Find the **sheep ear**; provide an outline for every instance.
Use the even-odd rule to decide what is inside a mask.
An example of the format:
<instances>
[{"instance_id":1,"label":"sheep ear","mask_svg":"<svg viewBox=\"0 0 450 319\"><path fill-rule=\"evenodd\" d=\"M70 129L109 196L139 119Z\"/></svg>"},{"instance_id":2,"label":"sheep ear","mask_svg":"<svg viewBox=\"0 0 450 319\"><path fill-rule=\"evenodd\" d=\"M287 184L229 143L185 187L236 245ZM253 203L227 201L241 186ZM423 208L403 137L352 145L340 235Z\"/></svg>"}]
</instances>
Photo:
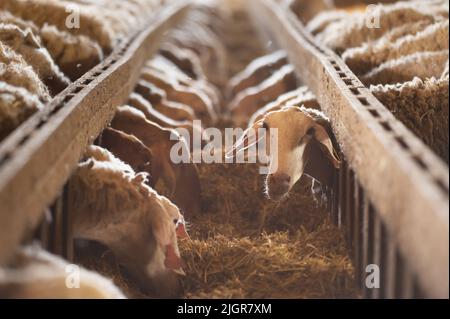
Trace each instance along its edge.
<instances>
[{"instance_id":1,"label":"sheep ear","mask_svg":"<svg viewBox=\"0 0 450 319\"><path fill-rule=\"evenodd\" d=\"M264 136L258 137L258 129L263 127L263 120L259 120L246 130L244 132L240 139L236 142L232 148L225 154L225 158L235 158L238 153L244 151L257 144Z\"/></svg>"},{"instance_id":2,"label":"sheep ear","mask_svg":"<svg viewBox=\"0 0 450 319\"><path fill-rule=\"evenodd\" d=\"M333 146L331 139L326 130L322 125L318 124L313 128L315 128L313 136L315 140L319 142L322 150L323 150L332 164L337 170L338 168L339 170L341 161L336 151Z\"/></svg>"}]
</instances>

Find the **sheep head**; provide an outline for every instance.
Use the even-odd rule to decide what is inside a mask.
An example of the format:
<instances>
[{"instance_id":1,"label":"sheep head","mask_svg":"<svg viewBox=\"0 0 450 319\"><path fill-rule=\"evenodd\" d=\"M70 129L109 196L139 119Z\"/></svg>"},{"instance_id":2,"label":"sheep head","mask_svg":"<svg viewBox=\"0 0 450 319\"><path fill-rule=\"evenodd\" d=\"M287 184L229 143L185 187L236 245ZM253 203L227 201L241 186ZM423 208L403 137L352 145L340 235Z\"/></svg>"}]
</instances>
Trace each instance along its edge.
<instances>
[{"instance_id":1,"label":"sheep head","mask_svg":"<svg viewBox=\"0 0 450 319\"><path fill-rule=\"evenodd\" d=\"M332 143L328 120L319 111L302 107L286 107L280 110L268 113L260 120L256 122L245 132L244 136L231 152L239 152L239 148L243 149L248 148L253 144L258 142L265 136L258 136L260 127L265 129L266 139L273 138L269 133L271 129L277 129L276 149L270 149L272 143L266 143L266 152L269 157L269 170L265 182L266 194L270 199L279 200L286 196L296 182L305 174L326 185L331 182L333 170L339 168L340 161Z\"/></svg>"}]
</instances>

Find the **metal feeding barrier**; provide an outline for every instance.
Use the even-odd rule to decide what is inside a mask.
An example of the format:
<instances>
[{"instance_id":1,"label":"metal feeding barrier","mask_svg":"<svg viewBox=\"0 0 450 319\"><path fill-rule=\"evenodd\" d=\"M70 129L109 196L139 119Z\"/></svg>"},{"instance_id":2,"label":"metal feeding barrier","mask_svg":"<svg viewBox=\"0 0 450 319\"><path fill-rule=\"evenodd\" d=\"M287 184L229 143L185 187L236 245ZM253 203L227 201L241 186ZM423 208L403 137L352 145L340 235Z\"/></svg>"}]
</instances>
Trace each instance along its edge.
<instances>
[{"instance_id":1,"label":"metal feeding barrier","mask_svg":"<svg viewBox=\"0 0 450 319\"><path fill-rule=\"evenodd\" d=\"M45 216L44 222L38 231L38 236L48 249L71 259L72 255L72 243L70 233L70 215L66 206L68 193L64 186L72 173L87 146L91 144L112 118L116 107L126 102L139 78L141 70L146 60L159 49L160 43L166 32L180 21L189 8L189 1L179 0L166 5L159 10L144 28L122 43L101 63L72 84L56 97L41 111L32 116L0 144L0 265L8 262L17 247L39 224ZM45 221L51 219L51 224Z\"/></svg>"},{"instance_id":2,"label":"metal feeding barrier","mask_svg":"<svg viewBox=\"0 0 450 319\"><path fill-rule=\"evenodd\" d=\"M356 77L339 56L319 44L294 14L278 2L271 0L253 0L248 2L247 8L254 24L264 38L271 41L287 51L290 61L295 67L301 79L315 94L325 113L330 119L344 159L342 167L335 177L331 198L331 215L334 222L344 229L355 267L356 280L366 298L412 298L425 297L449 298L449 167L389 112ZM371 288L366 285L366 278L372 272L370 264L379 268L380 288Z\"/></svg>"}]
</instances>

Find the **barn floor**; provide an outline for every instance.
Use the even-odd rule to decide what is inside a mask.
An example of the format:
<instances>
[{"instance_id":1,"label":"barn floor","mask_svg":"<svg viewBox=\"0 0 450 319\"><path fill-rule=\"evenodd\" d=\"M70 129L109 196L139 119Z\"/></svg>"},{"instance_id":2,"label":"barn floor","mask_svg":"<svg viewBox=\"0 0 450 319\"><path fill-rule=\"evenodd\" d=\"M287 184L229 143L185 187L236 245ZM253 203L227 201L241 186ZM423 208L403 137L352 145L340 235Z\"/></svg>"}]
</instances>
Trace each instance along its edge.
<instances>
[{"instance_id":1,"label":"barn floor","mask_svg":"<svg viewBox=\"0 0 450 319\"><path fill-rule=\"evenodd\" d=\"M325 205L316 201L310 192L311 182L306 176L300 180L288 198L279 203L270 202L263 195L263 176L258 174L258 167L252 164L238 165L213 164L199 166L202 189L202 205L203 213L199 216L187 216L188 229L191 239L179 242L186 277L182 280L186 298L355 298L359 296L354 284L354 271L341 231L331 224ZM240 13L232 15L235 23L228 23L229 28L224 39L230 53L229 70L230 77L247 65L252 59L264 54L264 48L271 43L255 47L253 40L250 48L247 39L256 37L248 25L248 35L242 34L243 27L248 19ZM143 298L150 297L141 293L135 284L124 277L114 259L103 247L90 245L87 249L79 249L76 261L109 277L131 298ZM233 39L232 47L227 43L228 39ZM235 39L242 39L241 44Z\"/></svg>"}]
</instances>

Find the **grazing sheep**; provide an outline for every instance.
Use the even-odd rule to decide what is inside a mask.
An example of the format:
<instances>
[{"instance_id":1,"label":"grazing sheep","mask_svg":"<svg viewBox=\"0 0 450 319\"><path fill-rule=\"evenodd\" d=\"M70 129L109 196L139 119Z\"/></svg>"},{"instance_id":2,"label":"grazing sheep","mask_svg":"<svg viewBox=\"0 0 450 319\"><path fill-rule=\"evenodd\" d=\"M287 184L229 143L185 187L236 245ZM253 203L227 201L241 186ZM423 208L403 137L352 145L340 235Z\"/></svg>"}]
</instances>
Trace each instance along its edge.
<instances>
[{"instance_id":1,"label":"grazing sheep","mask_svg":"<svg viewBox=\"0 0 450 319\"><path fill-rule=\"evenodd\" d=\"M392 84L410 81L415 77L423 79L434 77L438 79L441 75L449 58L449 50L442 50L444 51L426 52L418 52L410 55L404 56L398 59L388 61L371 70L371 71L360 77L361 81L366 85L375 84Z\"/></svg>"},{"instance_id":2,"label":"grazing sheep","mask_svg":"<svg viewBox=\"0 0 450 319\"><path fill-rule=\"evenodd\" d=\"M449 134L448 128L449 122L449 77L439 79L434 78L422 80L416 77L411 81L405 83L390 85L383 85L371 86L370 89L377 99L382 103L402 122L414 133L418 136L431 148L448 163L449 158L448 156Z\"/></svg>"},{"instance_id":3,"label":"grazing sheep","mask_svg":"<svg viewBox=\"0 0 450 319\"><path fill-rule=\"evenodd\" d=\"M44 107L38 97L29 93L28 91L22 88L13 86L0 81L0 140L4 139L8 135L24 121L33 114Z\"/></svg>"},{"instance_id":4,"label":"grazing sheep","mask_svg":"<svg viewBox=\"0 0 450 319\"><path fill-rule=\"evenodd\" d=\"M46 24L55 25L60 31L67 31L77 35L84 35L99 43L103 50L110 52L117 42L117 39L110 28L95 15L95 12L91 12L79 4L77 7L80 11L80 28L67 28L66 21L70 11L66 11L77 4L64 1L54 0L1 0L0 7L25 20L33 21L38 27L42 27Z\"/></svg>"},{"instance_id":5,"label":"grazing sheep","mask_svg":"<svg viewBox=\"0 0 450 319\"><path fill-rule=\"evenodd\" d=\"M177 81L181 85L194 88L204 93L211 101L213 105L216 112L219 112L219 103L220 103L218 91L214 88L212 84L206 81L202 80L195 80L191 78L180 69L172 62L161 55L158 55L155 57L146 64L148 67L162 73L164 73L171 78Z\"/></svg>"},{"instance_id":6,"label":"grazing sheep","mask_svg":"<svg viewBox=\"0 0 450 319\"><path fill-rule=\"evenodd\" d=\"M449 61L447 61L443 72L441 76L441 79L444 79L449 77Z\"/></svg>"},{"instance_id":7,"label":"grazing sheep","mask_svg":"<svg viewBox=\"0 0 450 319\"><path fill-rule=\"evenodd\" d=\"M64 74L68 76L72 81L76 80L95 66L101 62L104 58L102 50L98 43L83 35L73 35L68 32L58 30L57 27L45 24L40 30L40 34L42 42L49 52L52 57L59 66Z\"/></svg>"},{"instance_id":8,"label":"grazing sheep","mask_svg":"<svg viewBox=\"0 0 450 319\"><path fill-rule=\"evenodd\" d=\"M293 186L300 178L304 174L308 175L318 181L325 190L332 185L333 172L340 167L340 161L334 147L335 143L329 121L320 111L301 107L288 107L268 113L245 132L243 136L226 155L230 157L257 142L263 137L258 136L258 128L266 128L266 137L268 139L269 129L278 129L278 136L277 151L273 155L269 146L267 150L270 158L269 171L265 181L266 193L269 199L280 200L286 196Z\"/></svg>"},{"instance_id":9,"label":"grazing sheep","mask_svg":"<svg viewBox=\"0 0 450 319\"><path fill-rule=\"evenodd\" d=\"M169 41L179 47L188 49L196 53L201 62L202 67L209 81L215 85L220 87L225 83L227 75L227 71L226 67L227 63L227 57L226 50L220 38L207 27L198 23L186 21L181 27L171 32L169 36Z\"/></svg>"},{"instance_id":10,"label":"grazing sheep","mask_svg":"<svg viewBox=\"0 0 450 319\"><path fill-rule=\"evenodd\" d=\"M183 274L177 240L176 228L178 224L178 219L181 215L177 207L164 197L159 195L151 188L145 184L146 174L135 174L132 168L115 157L105 149L94 146L90 146L69 183L71 191L71 204L74 210L74 234L76 238L95 240L107 246L114 254L118 262L125 268L127 272L139 285L144 292L161 297L174 297L180 295L181 288L177 274Z\"/></svg>"},{"instance_id":11,"label":"grazing sheep","mask_svg":"<svg viewBox=\"0 0 450 319\"><path fill-rule=\"evenodd\" d=\"M24 88L32 94L37 96L42 102L46 102L50 100L50 95L46 86L39 78L32 68L24 61L22 57L0 42L0 80L14 86Z\"/></svg>"},{"instance_id":12,"label":"grazing sheep","mask_svg":"<svg viewBox=\"0 0 450 319\"><path fill-rule=\"evenodd\" d=\"M150 83L144 80L140 80L135 88L135 92L139 94L149 102L150 102L154 109L163 114L175 120L187 120L191 121L195 118L195 114L191 107L181 103L167 100L167 96L165 92L161 89ZM180 113L180 116L175 114Z\"/></svg>"},{"instance_id":13,"label":"grazing sheep","mask_svg":"<svg viewBox=\"0 0 450 319\"><path fill-rule=\"evenodd\" d=\"M422 31L427 27L433 24L434 22L435 21L426 20L422 20L420 21L411 23L407 23L403 25L397 27L386 33L382 38L384 41L388 42L392 42L392 43L408 35L412 35L413 36Z\"/></svg>"},{"instance_id":14,"label":"grazing sheep","mask_svg":"<svg viewBox=\"0 0 450 319\"><path fill-rule=\"evenodd\" d=\"M368 28L366 25L366 17L365 13L356 14L352 15L352 19L346 19L329 24L322 32L317 35L317 39L324 44L339 53L349 48L360 46L364 43L378 39L393 29L406 24L425 20L431 22L435 21L436 11L423 4L417 3L400 2L395 4L379 6L377 8L380 19L379 28Z\"/></svg>"},{"instance_id":15,"label":"grazing sheep","mask_svg":"<svg viewBox=\"0 0 450 319\"><path fill-rule=\"evenodd\" d=\"M50 92L54 95L58 94L70 84L70 80L61 72L50 56L47 50L41 46L39 39L32 34L30 30L23 31L17 26L9 24L0 24L0 41L22 56L25 61L30 65L31 65L40 78L49 88Z\"/></svg>"},{"instance_id":16,"label":"grazing sheep","mask_svg":"<svg viewBox=\"0 0 450 319\"><path fill-rule=\"evenodd\" d=\"M288 63L287 56L284 51L278 51L253 60L244 70L237 74L229 81L227 90L229 96L233 96L246 89L256 86L268 78L272 76L272 74Z\"/></svg>"},{"instance_id":17,"label":"grazing sheep","mask_svg":"<svg viewBox=\"0 0 450 319\"><path fill-rule=\"evenodd\" d=\"M176 121L190 121L194 120L195 116L193 110L189 107L183 104L175 102L167 101L165 98L165 92L145 81L140 81L136 89L136 93L132 93L132 97L137 97L138 95L143 98L147 101L150 108L167 117L172 119ZM143 94L139 93L142 92Z\"/></svg>"},{"instance_id":18,"label":"grazing sheep","mask_svg":"<svg viewBox=\"0 0 450 319\"><path fill-rule=\"evenodd\" d=\"M176 46L171 43L164 43L161 48L160 52L163 56L171 61L190 77L197 80L205 80L207 79L201 64L200 60L196 54L192 51L188 49Z\"/></svg>"},{"instance_id":19,"label":"grazing sheep","mask_svg":"<svg viewBox=\"0 0 450 319\"><path fill-rule=\"evenodd\" d=\"M11 24L15 25L20 28L20 29L25 30L29 29L33 34L37 34L39 33L39 29L32 21L28 21L24 20L19 17L13 15L9 12L0 10L0 23L7 24Z\"/></svg>"},{"instance_id":20,"label":"grazing sheep","mask_svg":"<svg viewBox=\"0 0 450 319\"><path fill-rule=\"evenodd\" d=\"M408 35L399 39L393 43L386 41L382 38L377 42L364 44L363 46L349 49L343 53L342 57L350 68L358 75L366 73L372 68L377 66L389 60L397 59L404 56L417 52L426 51L440 51L449 49L449 21L447 20L430 25L415 35Z\"/></svg>"},{"instance_id":21,"label":"grazing sheep","mask_svg":"<svg viewBox=\"0 0 450 319\"><path fill-rule=\"evenodd\" d=\"M97 273L85 269L77 265L72 265L58 256L53 255L46 251L36 245L19 248L12 263L6 267L0 269L0 298L19 299L124 299L125 297L121 291L115 286L111 280L104 277ZM78 275L73 274L73 283L70 277L72 275L70 271L69 270L79 271ZM76 282L78 278L80 282Z\"/></svg>"},{"instance_id":22,"label":"grazing sheep","mask_svg":"<svg viewBox=\"0 0 450 319\"><path fill-rule=\"evenodd\" d=\"M151 163L153 159L153 155L150 149L145 146L141 141L132 135L130 135L112 128L107 128L102 132L101 139L101 146L105 148L109 151L116 157L132 167L135 172L144 172L148 173L147 181L149 186L153 188L154 184L151 174Z\"/></svg>"},{"instance_id":23,"label":"grazing sheep","mask_svg":"<svg viewBox=\"0 0 450 319\"><path fill-rule=\"evenodd\" d=\"M197 167L190 161L189 147L176 131L163 128L157 124L147 120L143 112L128 106L119 107L113 120L111 126L116 129L135 136L146 146L152 151L154 160L151 165L152 169L152 177L156 184L161 177L169 191L168 197L188 216L193 216L201 213L200 198L201 190ZM174 145L179 145L182 149L181 151L189 157L189 163L174 163L171 158L171 150Z\"/></svg>"},{"instance_id":24,"label":"grazing sheep","mask_svg":"<svg viewBox=\"0 0 450 319\"><path fill-rule=\"evenodd\" d=\"M239 93L231 103L229 108L236 125L240 126L248 122L249 118L262 106L275 99L280 95L296 88L297 86L297 81L294 67L291 65L285 65L270 77L257 86L249 88Z\"/></svg>"},{"instance_id":25,"label":"grazing sheep","mask_svg":"<svg viewBox=\"0 0 450 319\"><path fill-rule=\"evenodd\" d=\"M307 29L314 35L322 32L329 24L346 20L352 18L352 16L346 12L334 10L328 10L319 13L310 20L306 26Z\"/></svg>"},{"instance_id":26,"label":"grazing sheep","mask_svg":"<svg viewBox=\"0 0 450 319\"><path fill-rule=\"evenodd\" d=\"M199 90L181 85L174 79L170 78L163 73L153 69L145 68L140 78L154 84L166 92L168 99L191 106L197 117L206 122L211 122L213 123L218 119L212 102L208 97L208 96Z\"/></svg>"},{"instance_id":27,"label":"grazing sheep","mask_svg":"<svg viewBox=\"0 0 450 319\"><path fill-rule=\"evenodd\" d=\"M306 108L317 109L321 109L315 95L314 95L307 87L303 86L293 91L291 91L279 96L276 100L269 103L265 106L259 109L252 116L249 121L248 127L251 127L256 122L263 118L265 114L269 113L269 112L278 110L284 107L286 107L302 105Z\"/></svg>"},{"instance_id":28,"label":"grazing sheep","mask_svg":"<svg viewBox=\"0 0 450 319\"><path fill-rule=\"evenodd\" d=\"M303 0L284 0L284 5L290 8L298 17L302 22L306 23L309 21L321 11L330 10L334 8L333 0L317 0L313 1Z\"/></svg>"},{"instance_id":29,"label":"grazing sheep","mask_svg":"<svg viewBox=\"0 0 450 319\"><path fill-rule=\"evenodd\" d=\"M193 125L192 121L179 121L175 120L170 117L166 116L154 109L150 103L138 94L132 93L128 101L128 105L142 112L148 120L157 124L164 128L174 128L185 129L188 131L190 139L188 140L190 147L190 152L194 151L194 140L195 135L202 136L202 130Z\"/></svg>"}]
</instances>

